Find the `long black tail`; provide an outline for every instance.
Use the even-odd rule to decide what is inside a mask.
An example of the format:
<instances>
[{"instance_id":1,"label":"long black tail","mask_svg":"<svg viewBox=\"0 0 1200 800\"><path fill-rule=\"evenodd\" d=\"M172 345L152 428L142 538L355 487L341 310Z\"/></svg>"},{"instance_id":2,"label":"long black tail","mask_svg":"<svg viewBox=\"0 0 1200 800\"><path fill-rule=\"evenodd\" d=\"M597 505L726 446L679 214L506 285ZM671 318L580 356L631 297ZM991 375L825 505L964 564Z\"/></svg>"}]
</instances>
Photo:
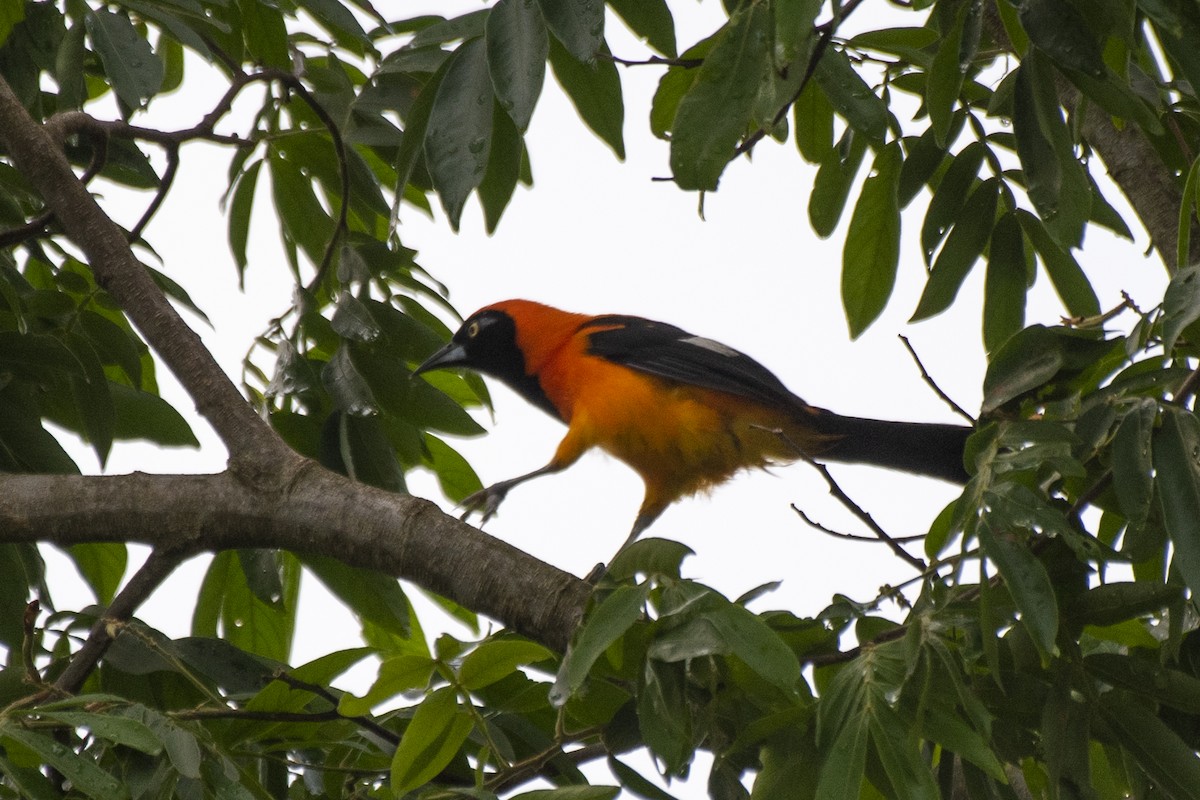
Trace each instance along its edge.
<instances>
[{"instance_id":1,"label":"long black tail","mask_svg":"<svg viewBox=\"0 0 1200 800\"><path fill-rule=\"evenodd\" d=\"M813 455L819 460L869 464L938 478L964 485L970 477L964 465L965 442L974 429L947 424L887 421L845 416L809 406L806 422L821 433L835 438Z\"/></svg>"}]
</instances>

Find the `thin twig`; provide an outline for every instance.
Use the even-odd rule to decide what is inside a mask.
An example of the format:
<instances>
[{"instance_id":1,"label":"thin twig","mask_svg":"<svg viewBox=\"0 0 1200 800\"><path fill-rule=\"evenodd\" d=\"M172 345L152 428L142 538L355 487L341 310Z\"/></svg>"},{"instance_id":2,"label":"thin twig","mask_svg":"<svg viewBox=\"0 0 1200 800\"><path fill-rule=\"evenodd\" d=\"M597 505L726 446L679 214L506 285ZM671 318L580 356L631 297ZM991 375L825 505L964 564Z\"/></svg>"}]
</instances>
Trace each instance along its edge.
<instances>
[{"instance_id":1,"label":"thin twig","mask_svg":"<svg viewBox=\"0 0 1200 800\"><path fill-rule=\"evenodd\" d=\"M174 181L179 165L179 149L178 145L173 144L166 147L167 165L160 179L160 184L152 200L139 220L129 234L130 243L140 241L143 231L162 204Z\"/></svg>"},{"instance_id":2,"label":"thin twig","mask_svg":"<svg viewBox=\"0 0 1200 800\"><path fill-rule=\"evenodd\" d=\"M540 776L547 765L561 758L577 765L610 754L605 742L601 741L584 745L574 750L568 751L562 750L563 742L557 742L550 748L515 764L509 769L498 772L486 781L485 787L496 792L502 792Z\"/></svg>"},{"instance_id":3,"label":"thin twig","mask_svg":"<svg viewBox=\"0 0 1200 800\"><path fill-rule=\"evenodd\" d=\"M874 543L879 540L875 537L867 536L834 530L813 519L794 503L790 506L802 519L805 523L819 531L835 538L847 540ZM895 537L895 541L902 543L917 541L924 539L924 534L902 537Z\"/></svg>"},{"instance_id":4,"label":"thin twig","mask_svg":"<svg viewBox=\"0 0 1200 800\"><path fill-rule=\"evenodd\" d=\"M656 65L680 67L686 69L698 68L703 65L704 60L697 58L692 59L672 58L665 58L657 56L652 56L643 60L631 60L618 57L608 53L597 53L597 57L608 60L626 67Z\"/></svg>"},{"instance_id":5,"label":"thin twig","mask_svg":"<svg viewBox=\"0 0 1200 800\"><path fill-rule=\"evenodd\" d=\"M976 420L941 389L928 372L916 351L907 337L901 334L899 337L918 367L922 378L931 388L952 410L968 421L972 425L976 424Z\"/></svg>"},{"instance_id":6,"label":"thin twig","mask_svg":"<svg viewBox=\"0 0 1200 800\"><path fill-rule=\"evenodd\" d=\"M178 551L154 550L121 591L116 595L103 615L94 623L87 639L54 684L54 692L65 694L73 694L77 692L107 650L113 639L110 627L115 622L127 622L144 600L169 577L184 558L184 554Z\"/></svg>"},{"instance_id":7,"label":"thin twig","mask_svg":"<svg viewBox=\"0 0 1200 800\"><path fill-rule=\"evenodd\" d=\"M824 478L832 495L875 533L878 538L889 546L895 554L917 569L923 571L927 569L926 563L921 559L911 554L902 547L897 539L891 536L874 520L872 516L848 496L836 481L826 467L815 460L810 454L783 431L779 429L768 429L788 445L807 463L814 467Z\"/></svg>"},{"instance_id":8,"label":"thin twig","mask_svg":"<svg viewBox=\"0 0 1200 800\"><path fill-rule=\"evenodd\" d=\"M333 705L336 717L353 722L394 746L399 744L401 737L396 733L379 724L369 717L361 716L343 715L338 710L340 699L335 694L325 687L307 682L297 678L284 670L277 670L272 677L295 689L310 692L319 696Z\"/></svg>"},{"instance_id":9,"label":"thin twig","mask_svg":"<svg viewBox=\"0 0 1200 800\"><path fill-rule=\"evenodd\" d=\"M25 673L25 683L36 686L42 684L42 677L36 666L34 657L36 625L37 618L40 611L40 601L35 598L27 604L23 617L23 627L22 656Z\"/></svg>"}]
</instances>

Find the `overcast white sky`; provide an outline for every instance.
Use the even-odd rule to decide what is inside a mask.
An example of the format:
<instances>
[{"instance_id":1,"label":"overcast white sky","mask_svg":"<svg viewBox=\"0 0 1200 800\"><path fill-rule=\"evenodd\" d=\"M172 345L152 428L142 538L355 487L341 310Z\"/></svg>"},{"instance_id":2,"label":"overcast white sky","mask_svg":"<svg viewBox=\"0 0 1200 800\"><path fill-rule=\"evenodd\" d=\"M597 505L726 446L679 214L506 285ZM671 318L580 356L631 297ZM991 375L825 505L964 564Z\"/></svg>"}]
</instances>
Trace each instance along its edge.
<instances>
[{"instance_id":1,"label":"overcast white sky","mask_svg":"<svg viewBox=\"0 0 1200 800\"><path fill-rule=\"evenodd\" d=\"M577 311L631 313L664 320L732 345L759 359L805 400L843 413L892 419L957 421L922 381L896 334L908 336L938 383L967 410L977 409L985 363L979 330L983 264L978 265L951 311L925 323L907 325L925 280L916 236L926 197L918 198L906 213L899 282L886 314L858 341L850 342L839 298L841 234L822 242L809 229L806 206L813 174L792 145L766 141L726 171L719 191L706 198L706 221L697 216L697 196L650 179L669 175L667 145L650 137L646 117L661 68L623 69L628 160L621 164L582 124L550 75L527 137L535 180L533 191L519 190L494 237L485 236L479 207L472 199L456 236L439 211L432 222L410 207L403 210L401 236L427 270L450 287L451 299L464 315L491 301L522 296ZM793 502L833 528L861 532L811 468L797 465L743 476L710 496L678 503L647 534L682 540L698 552L686 565L688 574L733 596L769 580L783 583L755 607L786 607L801 615L816 614L838 593L869 600L880 586L912 578L912 570L878 545L837 541L805 526L788 506ZM260 182L245 295L240 295L216 200L223 190L228 153L200 146L185 148L176 188L146 233L172 274L213 318L216 330L197 328L235 381L248 341L289 303L290 287L265 184ZM515 489L487 530L536 556L580 575L609 556L624 538L643 496L639 478L621 463L594 453L569 470ZM457 443L487 484L545 464L564 428L493 382L495 421L486 437ZM955 491L943 483L857 466L833 468L842 486L896 536L922 532ZM1123 289L1145 308L1160 300L1166 277L1159 261L1144 257L1146 237L1131 245L1092 230L1080 256L1105 308L1118 304ZM219 471L225 454L205 425L195 424L205 443L203 451L159 451L135 444L116 447L108 471ZM294 660L298 662L354 644L353 625L317 591L307 583ZM681 49L716 30L723 18L719 2L674 2ZM190 126L211 104L199 94L156 98L147 124ZM143 608L142 617L173 635L186 635L191 607L164 596L164 589ZM1055 323L1061 310L1043 275L1031 298L1027 322ZM610 14L607 39L616 55L641 58L646 52ZM180 598L192 598L203 564L193 563L169 587ZM413 492L441 500L432 478L412 478ZM121 221L135 221L149 195L142 195ZM218 96L223 87L211 82L200 94Z\"/></svg>"}]
</instances>

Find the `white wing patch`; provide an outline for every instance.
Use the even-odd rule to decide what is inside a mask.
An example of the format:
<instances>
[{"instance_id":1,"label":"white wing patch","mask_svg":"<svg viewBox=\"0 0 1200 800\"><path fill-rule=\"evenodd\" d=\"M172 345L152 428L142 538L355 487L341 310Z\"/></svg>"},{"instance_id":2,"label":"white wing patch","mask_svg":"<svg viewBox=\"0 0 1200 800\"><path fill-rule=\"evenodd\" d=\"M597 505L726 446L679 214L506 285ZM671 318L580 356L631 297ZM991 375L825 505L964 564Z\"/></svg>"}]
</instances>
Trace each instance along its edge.
<instances>
[{"instance_id":1,"label":"white wing patch","mask_svg":"<svg viewBox=\"0 0 1200 800\"><path fill-rule=\"evenodd\" d=\"M740 352L715 340L697 336L692 336L678 340L685 343L705 349L719 354L726 357L734 358L742 356Z\"/></svg>"}]
</instances>

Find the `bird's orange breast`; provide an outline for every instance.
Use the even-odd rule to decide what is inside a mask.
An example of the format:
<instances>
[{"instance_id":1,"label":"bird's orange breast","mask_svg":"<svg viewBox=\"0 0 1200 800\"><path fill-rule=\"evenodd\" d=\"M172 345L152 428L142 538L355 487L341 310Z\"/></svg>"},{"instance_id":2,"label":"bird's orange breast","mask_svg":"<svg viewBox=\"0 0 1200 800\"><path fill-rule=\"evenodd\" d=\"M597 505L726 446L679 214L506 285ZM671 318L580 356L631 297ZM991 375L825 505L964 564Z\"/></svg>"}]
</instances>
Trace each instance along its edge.
<instances>
[{"instance_id":1,"label":"bird's orange breast","mask_svg":"<svg viewBox=\"0 0 1200 800\"><path fill-rule=\"evenodd\" d=\"M573 337L537 370L541 386L570 428L555 459L569 462L591 447L599 447L632 467L646 481L647 505L667 505L676 499L719 484L741 469L765 466L774 461L796 459L799 454L774 431L795 428L792 415L725 393L665 380L587 353L586 335ZM805 447L813 442L798 442Z\"/></svg>"}]
</instances>

